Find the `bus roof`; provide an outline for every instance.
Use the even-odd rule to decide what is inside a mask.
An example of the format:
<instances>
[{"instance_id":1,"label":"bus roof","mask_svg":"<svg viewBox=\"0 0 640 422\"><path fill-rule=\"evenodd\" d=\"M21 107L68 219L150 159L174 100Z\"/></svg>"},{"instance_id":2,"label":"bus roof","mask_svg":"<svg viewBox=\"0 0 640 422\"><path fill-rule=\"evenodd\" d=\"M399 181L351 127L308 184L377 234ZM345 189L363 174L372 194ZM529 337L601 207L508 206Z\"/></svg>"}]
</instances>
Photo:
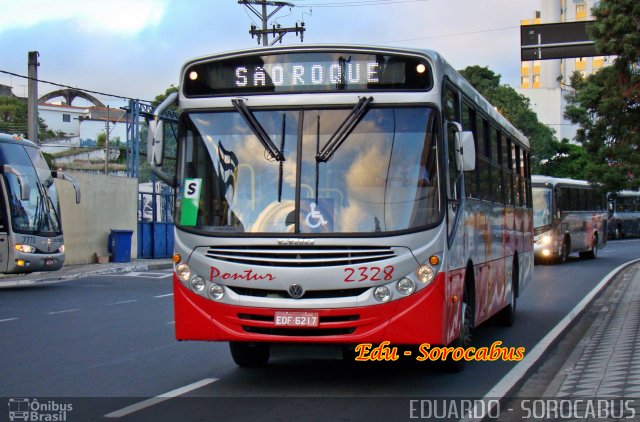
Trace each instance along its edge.
<instances>
[{"instance_id":1,"label":"bus roof","mask_svg":"<svg viewBox=\"0 0 640 422\"><path fill-rule=\"evenodd\" d=\"M640 195L640 191L626 190L621 190L623 191L613 192L609 192L608 195L614 194L618 196L619 197L639 197Z\"/></svg>"},{"instance_id":2,"label":"bus roof","mask_svg":"<svg viewBox=\"0 0 640 422\"><path fill-rule=\"evenodd\" d=\"M579 180L567 178L556 178L548 176L540 175L532 175L531 177L532 185L553 185L551 186L563 185L579 187L589 187L592 185L588 182L583 180Z\"/></svg>"},{"instance_id":3,"label":"bus roof","mask_svg":"<svg viewBox=\"0 0 640 422\"><path fill-rule=\"evenodd\" d=\"M323 50L332 51L381 52L416 55L426 58L432 62L434 66L435 77L440 78L447 77L468 98L478 105L481 111L508 131L510 135L526 148L530 148L529 140L514 126L487 100L443 58L441 54L435 51L426 49L350 44L309 44L303 45L264 47L232 51L213 55L203 56L190 60L183 65L181 72L182 81L187 68L196 62L228 58L254 54L260 54L313 51ZM443 88L437 84L432 89L439 91Z\"/></svg>"},{"instance_id":4,"label":"bus roof","mask_svg":"<svg viewBox=\"0 0 640 422\"><path fill-rule=\"evenodd\" d=\"M0 143L10 143L26 145L38 148L38 146L32 142L26 139L22 138L17 135L11 135L4 133L0 133Z\"/></svg>"}]
</instances>

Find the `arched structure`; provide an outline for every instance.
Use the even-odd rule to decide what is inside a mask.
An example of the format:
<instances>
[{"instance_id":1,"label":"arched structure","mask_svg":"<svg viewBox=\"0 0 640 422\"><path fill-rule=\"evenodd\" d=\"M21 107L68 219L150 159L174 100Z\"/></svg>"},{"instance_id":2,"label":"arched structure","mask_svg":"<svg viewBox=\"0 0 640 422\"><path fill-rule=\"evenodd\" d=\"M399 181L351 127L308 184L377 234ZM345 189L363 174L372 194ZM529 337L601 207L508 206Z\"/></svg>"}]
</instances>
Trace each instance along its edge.
<instances>
[{"instance_id":1,"label":"arched structure","mask_svg":"<svg viewBox=\"0 0 640 422\"><path fill-rule=\"evenodd\" d=\"M64 98L67 105L71 105L74 100L78 97L85 99L89 101L95 105L101 107L106 107L102 102L93 96L83 91L76 89L70 88L68 89L63 89L51 92L40 97L39 100L41 102L46 102L54 98L60 97Z\"/></svg>"}]
</instances>

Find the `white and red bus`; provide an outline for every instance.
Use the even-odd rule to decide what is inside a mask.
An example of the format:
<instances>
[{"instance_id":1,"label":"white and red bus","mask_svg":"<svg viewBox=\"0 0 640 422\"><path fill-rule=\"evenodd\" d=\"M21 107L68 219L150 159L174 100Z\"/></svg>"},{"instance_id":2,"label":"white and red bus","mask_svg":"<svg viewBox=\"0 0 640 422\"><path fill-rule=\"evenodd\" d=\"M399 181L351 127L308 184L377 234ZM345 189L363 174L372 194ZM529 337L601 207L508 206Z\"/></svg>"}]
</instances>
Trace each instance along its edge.
<instances>
[{"instance_id":1,"label":"white and red bus","mask_svg":"<svg viewBox=\"0 0 640 422\"><path fill-rule=\"evenodd\" d=\"M149 160L159 177L177 187L176 208L174 300L176 337L180 340L229 341L233 358L241 367L267 364L272 343L334 344L347 349L361 343L404 345L469 345L472 329L495 315L507 326L513 322L517 298L532 277L533 235L528 141L437 53L431 51L376 47L326 45L255 49L199 58L183 65L179 92L166 99L155 112L157 118L150 123ZM179 106L177 174L162 172L164 129L160 115L175 101Z\"/></svg>"},{"instance_id":2,"label":"white and red bus","mask_svg":"<svg viewBox=\"0 0 640 422\"><path fill-rule=\"evenodd\" d=\"M540 175L532 175L532 184L534 219L534 254L537 261L565 263L570 255L577 252L581 258L596 259L599 250L607 244L607 217L604 196L598 194L595 188L587 181L564 178L557 178Z\"/></svg>"}]
</instances>

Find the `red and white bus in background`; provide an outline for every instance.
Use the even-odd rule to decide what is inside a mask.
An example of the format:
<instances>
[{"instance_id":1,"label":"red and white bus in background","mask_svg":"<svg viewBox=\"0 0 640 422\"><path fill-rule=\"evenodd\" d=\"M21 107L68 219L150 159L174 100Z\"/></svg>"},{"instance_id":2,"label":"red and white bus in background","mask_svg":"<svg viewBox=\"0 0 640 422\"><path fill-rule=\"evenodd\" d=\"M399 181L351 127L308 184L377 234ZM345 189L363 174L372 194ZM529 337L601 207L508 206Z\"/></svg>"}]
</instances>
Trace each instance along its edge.
<instances>
[{"instance_id":1,"label":"red and white bus in background","mask_svg":"<svg viewBox=\"0 0 640 422\"><path fill-rule=\"evenodd\" d=\"M532 178L533 192L535 244L534 249L536 259L542 262L565 262L572 253L578 252L581 258L596 259L599 250L605 246L607 241L607 217L604 195L599 195L589 182L580 180L534 175Z\"/></svg>"},{"instance_id":2,"label":"red and white bus in background","mask_svg":"<svg viewBox=\"0 0 640 422\"><path fill-rule=\"evenodd\" d=\"M233 358L241 367L267 364L272 343L336 344L348 350L359 343L406 345L469 345L473 328L494 316L508 326L513 322L517 299L533 275L533 224L528 141L436 52L395 48L327 45L253 49L199 58L183 65L179 94L170 95L155 111L157 118L150 123L149 160L158 176L177 187L174 290L176 335L179 340L229 341ZM163 111L177 100L179 106L177 175L162 172Z\"/></svg>"}]
</instances>

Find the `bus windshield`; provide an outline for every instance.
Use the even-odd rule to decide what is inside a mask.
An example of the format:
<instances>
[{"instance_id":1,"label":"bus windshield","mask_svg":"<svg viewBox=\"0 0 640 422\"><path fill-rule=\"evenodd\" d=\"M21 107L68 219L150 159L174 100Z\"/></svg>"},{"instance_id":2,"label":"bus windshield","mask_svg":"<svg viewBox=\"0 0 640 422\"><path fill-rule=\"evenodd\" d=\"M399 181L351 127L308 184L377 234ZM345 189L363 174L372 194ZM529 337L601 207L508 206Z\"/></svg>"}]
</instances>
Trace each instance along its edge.
<instances>
[{"instance_id":1,"label":"bus windshield","mask_svg":"<svg viewBox=\"0 0 640 422\"><path fill-rule=\"evenodd\" d=\"M50 170L40 151L35 147L13 143L0 143L0 165L10 165L24 176L30 187L30 195L28 200L21 199L21 189L18 177L10 172L4 172L4 180L7 191L7 196L9 203L9 210L13 231L17 233L39 235L57 235L61 233L59 201Z\"/></svg>"},{"instance_id":2,"label":"bus windshield","mask_svg":"<svg viewBox=\"0 0 640 422\"><path fill-rule=\"evenodd\" d=\"M441 203L439 195L437 126L435 112L428 107L371 108L349 135L335 148L326 160L317 159L321 150L339 130L352 109L252 110L253 116L285 159L279 160L272 155L238 112L211 112L183 114L181 160L183 181L197 181L199 192L195 202L188 207L185 198L178 209L178 224L211 234L228 233L349 233L356 234L385 233L412 230L436 224L441 218Z\"/></svg>"},{"instance_id":3,"label":"bus windshield","mask_svg":"<svg viewBox=\"0 0 640 422\"><path fill-rule=\"evenodd\" d=\"M533 218L534 228L543 227L552 224L552 211L551 207L552 193L552 189L545 187L532 187L533 203L533 210L534 208Z\"/></svg>"}]
</instances>

